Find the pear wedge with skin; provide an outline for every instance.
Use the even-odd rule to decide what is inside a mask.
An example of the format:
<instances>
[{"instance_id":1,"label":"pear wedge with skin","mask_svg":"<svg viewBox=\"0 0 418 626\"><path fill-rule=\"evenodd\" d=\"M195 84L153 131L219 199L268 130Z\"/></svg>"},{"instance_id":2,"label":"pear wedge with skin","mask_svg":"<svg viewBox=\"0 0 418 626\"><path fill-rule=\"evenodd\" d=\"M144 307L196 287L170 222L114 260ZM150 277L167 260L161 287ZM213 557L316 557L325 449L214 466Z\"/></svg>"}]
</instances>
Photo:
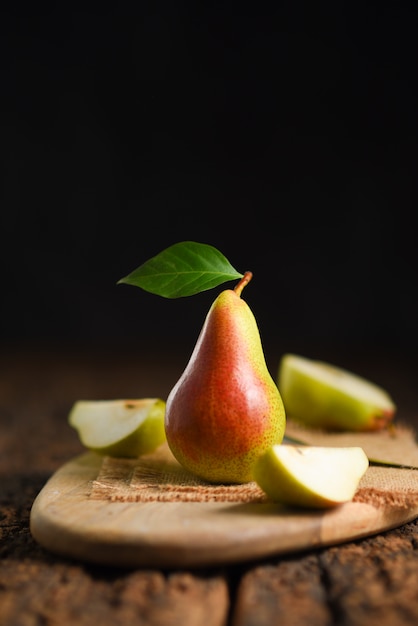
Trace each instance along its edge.
<instances>
[{"instance_id":1,"label":"pear wedge with skin","mask_svg":"<svg viewBox=\"0 0 418 626\"><path fill-rule=\"evenodd\" d=\"M267 368L257 323L249 306L241 297L242 290L252 277L251 272L246 272L234 290L227 289L221 292L211 306L187 366L167 398L165 425L167 442L174 456L187 469L207 481L219 483L244 483L252 480L252 467L257 457L272 445L282 441L285 428L285 412L279 391Z\"/></svg>"},{"instance_id":2,"label":"pear wedge with skin","mask_svg":"<svg viewBox=\"0 0 418 626\"><path fill-rule=\"evenodd\" d=\"M293 354L286 354L280 360L277 383L284 403L287 415L305 426L340 431L372 431L381 430L392 422L396 412L396 407L391 397L384 389L369 381L346 370L322 361L317 361Z\"/></svg>"},{"instance_id":3,"label":"pear wedge with skin","mask_svg":"<svg viewBox=\"0 0 418 626\"><path fill-rule=\"evenodd\" d=\"M71 409L68 419L70 425L77 430L80 440L85 447L100 454L115 457L122 457L135 458L141 455L152 452L165 441L164 419L165 415L165 401L158 398L143 398L141 399L94 400L81 400L76 402Z\"/></svg>"},{"instance_id":4,"label":"pear wedge with skin","mask_svg":"<svg viewBox=\"0 0 418 626\"><path fill-rule=\"evenodd\" d=\"M321 509L333 507L352 500L358 487L359 482L369 466L369 461L362 447L338 447L298 446L283 444L273 446L265 453L259 457L254 467L254 479L271 500L288 505L306 508L317 508Z\"/></svg>"}]
</instances>

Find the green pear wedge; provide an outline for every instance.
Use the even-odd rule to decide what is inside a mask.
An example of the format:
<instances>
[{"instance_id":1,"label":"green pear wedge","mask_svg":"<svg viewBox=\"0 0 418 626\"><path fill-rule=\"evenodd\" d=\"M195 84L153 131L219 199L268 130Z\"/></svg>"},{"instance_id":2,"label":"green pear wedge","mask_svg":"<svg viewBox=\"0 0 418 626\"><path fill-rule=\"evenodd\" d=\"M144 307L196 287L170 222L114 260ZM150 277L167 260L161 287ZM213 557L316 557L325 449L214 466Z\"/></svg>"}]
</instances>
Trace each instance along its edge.
<instances>
[{"instance_id":1,"label":"green pear wedge","mask_svg":"<svg viewBox=\"0 0 418 626\"><path fill-rule=\"evenodd\" d=\"M242 288L251 280L252 272L246 272L234 290L223 290L211 306L187 366L167 398L165 418L165 429L168 444L174 456L185 468L209 482L226 483L244 483L252 480L252 467L257 457L271 446L282 441L285 428L285 413L282 400L276 384L268 371L257 324L251 309L241 297Z\"/></svg>"},{"instance_id":2,"label":"green pear wedge","mask_svg":"<svg viewBox=\"0 0 418 626\"><path fill-rule=\"evenodd\" d=\"M257 483L272 500L285 504L299 507L323 509L333 507L352 500L362 477L369 466L369 461L362 447L339 447L295 446L282 444L273 446L257 459L254 469L254 476Z\"/></svg>"},{"instance_id":3,"label":"green pear wedge","mask_svg":"<svg viewBox=\"0 0 418 626\"><path fill-rule=\"evenodd\" d=\"M313 360L293 354L285 354L280 362L277 382L288 416L307 426L332 430L363 431L374 431L382 429L392 422L397 408L392 399L385 390L371 382L348 371L325 362Z\"/></svg>"},{"instance_id":4,"label":"green pear wedge","mask_svg":"<svg viewBox=\"0 0 418 626\"><path fill-rule=\"evenodd\" d=\"M102 455L134 458L144 454L152 452L165 441L164 417L165 413L165 401L158 398L144 398L129 400L81 400L76 402L71 409L68 419L70 425L77 430L80 440L85 447Z\"/></svg>"}]
</instances>

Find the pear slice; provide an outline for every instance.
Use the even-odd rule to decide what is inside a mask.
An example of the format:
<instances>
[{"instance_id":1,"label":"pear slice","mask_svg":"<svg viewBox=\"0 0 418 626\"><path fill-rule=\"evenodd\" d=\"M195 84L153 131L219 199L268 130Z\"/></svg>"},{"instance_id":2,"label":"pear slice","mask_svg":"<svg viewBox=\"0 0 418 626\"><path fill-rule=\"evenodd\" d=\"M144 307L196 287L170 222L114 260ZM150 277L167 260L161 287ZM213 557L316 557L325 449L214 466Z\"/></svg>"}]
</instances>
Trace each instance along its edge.
<instances>
[{"instance_id":1,"label":"pear slice","mask_svg":"<svg viewBox=\"0 0 418 626\"><path fill-rule=\"evenodd\" d=\"M254 479L270 499L289 505L308 508L330 508L352 500L361 478L369 467L369 461L362 447L337 447L297 446L282 444L272 446L269 450L259 457L255 463L253 470Z\"/></svg>"},{"instance_id":2,"label":"pear slice","mask_svg":"<svg viewBox=\"0 0 418 626\"><path fill-rule=\"evenodd\" d=\"M164 427L165 407L165 401L157 398L145 398L130 400L104 400L90 401L80 400L73 405L68 418L69 424L76 429L83 445L87 448L100 454L116 457L127 457L134 458L153 451L166 440Z\"/></svg>"},{"instance_id":3,"label":"pear slice","mask_svg":"<svg viewBox=\"0 0 418 626\"><path fill-rule=\"evenodd\" d=\"M331 430L364 431L375 431L385 428L393 419L397 408L392 399L384 389L369 381L343 369L322 361L316 361L293 354L286 354L281 359L278 375L278 386L288 416L309 427L317 427Z\"/></svg>"}]
</instances>

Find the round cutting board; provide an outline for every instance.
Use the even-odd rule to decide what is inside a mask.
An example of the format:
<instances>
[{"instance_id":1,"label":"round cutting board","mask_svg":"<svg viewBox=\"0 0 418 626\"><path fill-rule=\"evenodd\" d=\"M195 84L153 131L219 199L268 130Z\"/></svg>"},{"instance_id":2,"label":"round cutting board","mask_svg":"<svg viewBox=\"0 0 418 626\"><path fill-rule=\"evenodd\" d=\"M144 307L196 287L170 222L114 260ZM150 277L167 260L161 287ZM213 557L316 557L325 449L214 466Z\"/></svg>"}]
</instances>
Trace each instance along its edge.
<instances>
[{"instance_id":1,"label":"round cutting board","mask_svg":"<svg viewBox=\"0 0 418 626\"><path fill-rule=\"evenodd\" d=\"M31 534L43 547L58 555L89 562L119 566L186 567L201 567L231 563L335 544L368 536L400 525L418 517L418 470L369 466L353 501L328 510L312 510L291 508L269 501L254 483L242 486L216 486L202 483L181 469L164 445L156 454L134 460L112 459L87 452L69 461L50 478L33 503L30 519ZM400 428L395 435L387 432L370 434L362 439L367 455L390 451L394 457L384 459L398 463L408 457L408 464L418 466L418 450L412 432ZM328 436L292 428L290 423L286 432L307 440L312 433L312 444L325 445L359 445L359 435Z\"/></svg>"}]
</instances>

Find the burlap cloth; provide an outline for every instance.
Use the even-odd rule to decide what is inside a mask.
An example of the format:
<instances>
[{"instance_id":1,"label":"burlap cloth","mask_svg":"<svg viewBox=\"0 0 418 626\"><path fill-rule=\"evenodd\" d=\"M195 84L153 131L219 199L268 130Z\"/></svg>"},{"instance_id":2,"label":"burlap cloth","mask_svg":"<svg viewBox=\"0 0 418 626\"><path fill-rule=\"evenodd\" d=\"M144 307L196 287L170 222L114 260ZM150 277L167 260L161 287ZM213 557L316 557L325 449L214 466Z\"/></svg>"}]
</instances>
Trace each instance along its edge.
<instances>
[{"instance_id":1,"label":"burlap cloth","mask_svg":"<svg viewBox=\"0 0 418 626\"><path fill-rule=\"evenodd\" d=\"M90 496L94 499L127 502L151 502L155 501L170 502L233 502L242 503L267 501L267 497L255 482L239 485L214 485L201 480L181 467L170 453L168 447L165 443L155 453L133 460L104 457L97 478L93 481ZM392 428L384 431L371 433L327 433L304 428L297 425L288 419L286 430L286 435L297 438L311 445L332 446L361 446L370 459L374 459L418 467L418 447L414 433L409 427L399 424ZM418 508L418 470L405 468L401 469L377 466L371 464L359 484L354 500L368 503L377 507Z\"/></svg>"}]
</instances>

